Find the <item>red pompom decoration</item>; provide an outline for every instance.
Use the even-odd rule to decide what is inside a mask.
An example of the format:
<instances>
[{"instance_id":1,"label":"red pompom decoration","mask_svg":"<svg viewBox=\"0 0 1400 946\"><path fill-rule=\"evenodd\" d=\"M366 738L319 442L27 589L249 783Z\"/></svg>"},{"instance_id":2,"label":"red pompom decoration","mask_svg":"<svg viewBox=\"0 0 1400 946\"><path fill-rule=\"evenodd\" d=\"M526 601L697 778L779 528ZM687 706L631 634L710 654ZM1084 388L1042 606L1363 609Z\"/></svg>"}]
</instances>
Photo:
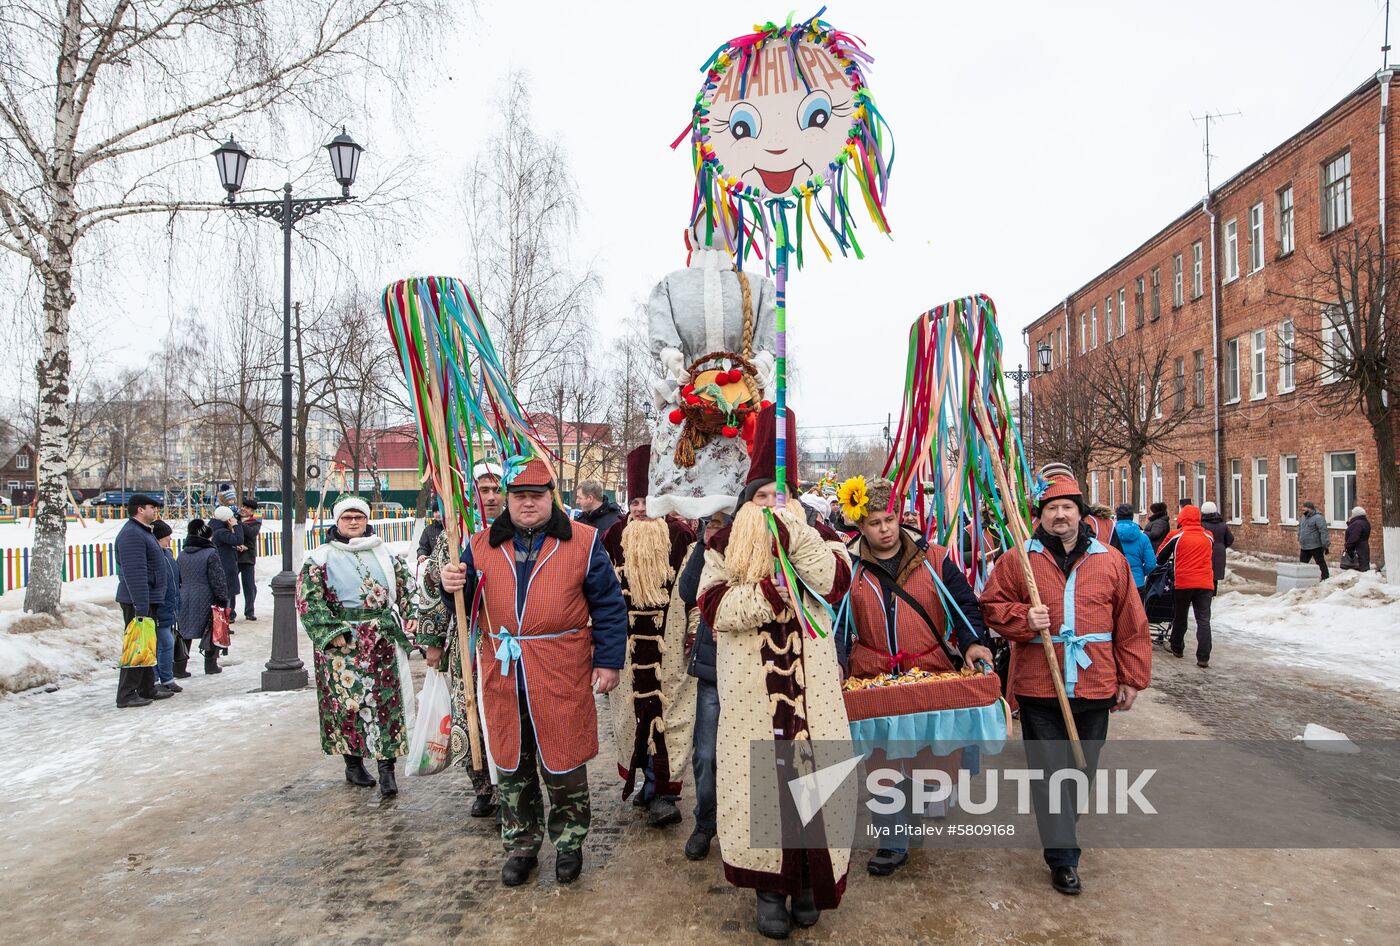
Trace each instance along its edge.
<instances>
[{"instance_id":1,"label":"red pompom decoration","mask_svg":"<svg viewBox=\"0 0 1400 946\"><path fill-rule=\"evenodd\" d=\"M683 411L678 408L672 410L669 415L670 422L674 424L681 424L685 416Z\"/></svg>"},{"instance_id":2,"label":"red pompom decoration","mask_svg":"<svg viewBox=\"0 0 1400 946\"><path fill-rule=\"evenodd\" d=\"M734 438L739 433L738 428L730 426L724 426L721 431L723 436L727 438Z\"/></svg>"}]
</instances>

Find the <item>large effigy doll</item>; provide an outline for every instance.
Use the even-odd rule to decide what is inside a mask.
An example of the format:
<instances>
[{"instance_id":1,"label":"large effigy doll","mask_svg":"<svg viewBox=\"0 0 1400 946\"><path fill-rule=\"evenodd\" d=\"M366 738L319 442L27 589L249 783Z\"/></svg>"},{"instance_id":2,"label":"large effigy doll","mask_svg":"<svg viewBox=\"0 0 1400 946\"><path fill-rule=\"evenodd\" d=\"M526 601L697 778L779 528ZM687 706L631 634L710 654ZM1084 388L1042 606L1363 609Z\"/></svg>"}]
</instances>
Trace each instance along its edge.
<instances>
[{"instance_id":1,"label":"large effigy doll","mask_svg":"<svg viewBox=\"0 0 1400 946\"><path fill-rule=\"evenodd\" d=\"M691 254L687 268L668 274L653 290L647 308L652 353L661 361L663 375L652 383L660 417L652 442L647 513L652 518L674 513L690 520L734 509L748 470L754 416L774 396L775 288L771 280L754 273L736 271L729 252L709 247L692 232L686 235Z\"/></svg>"}]
</instances>

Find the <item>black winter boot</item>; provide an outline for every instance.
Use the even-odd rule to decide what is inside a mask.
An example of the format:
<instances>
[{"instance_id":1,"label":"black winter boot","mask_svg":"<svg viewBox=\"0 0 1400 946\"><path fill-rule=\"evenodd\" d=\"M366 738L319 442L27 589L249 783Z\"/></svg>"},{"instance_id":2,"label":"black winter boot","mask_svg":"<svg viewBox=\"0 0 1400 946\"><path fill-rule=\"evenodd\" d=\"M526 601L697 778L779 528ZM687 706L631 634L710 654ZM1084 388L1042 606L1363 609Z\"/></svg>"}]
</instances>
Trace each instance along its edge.
<instances>
[{"instance_id":1,"label":"black winter boot","mask_svg":"<svg viewBox=\"0 0 1400 946\"><path fill-rule=\"evenodd\" d=\"M793 897L791 903L791 912L793 920L797 925L805 928L813 926L820 920L820 913L815 904L814 891L809 887L803 889L800 895Z\"/></svg>"},{"instance_id":2,"label":"black winter boot","mask_svg":"<svg viewBox=\"0 0 1400 946\"><path fill-rule=\"evenodd\" d=\"M378 771L381 797L388 798L397 795L398 790L395 773L395 758L391 758L378 761Z\"/></svg>"},{"instance_id":3,"label":"black winter boot","mask_svg":"<svg viewBox=\"0 0 1400 946\"><path fill-rule=\"evenodd\" d=\"M212 648L204 653L204 672L206 675L222 673L222 669L218 664L217 660L218 656L218 649Z\"/></svg>"},{"instance_id":4,"label":"black winter boot","mask_svg":"<svg viewBox=\"0 0 1400 946\"><path fill-rule=\"evenodd\" d=\"M371 777L365 768L362 758L352 755L344 755L346 782L359 787L371 787L376 784L375 779Z\"/></svg>"},{"instance_id":5,"label":"black winter boot","mask_svg":"<svg viewBox=\"0 0 1400 946\"><path fill-rule=\"evenodd\" d=\"M759 932L766 937L774 939L788 939L792 930L792 919L787 906L787 897L782 894L763 891L757 891L757 912L756 921Z\"/></svg>"}]
</instances>

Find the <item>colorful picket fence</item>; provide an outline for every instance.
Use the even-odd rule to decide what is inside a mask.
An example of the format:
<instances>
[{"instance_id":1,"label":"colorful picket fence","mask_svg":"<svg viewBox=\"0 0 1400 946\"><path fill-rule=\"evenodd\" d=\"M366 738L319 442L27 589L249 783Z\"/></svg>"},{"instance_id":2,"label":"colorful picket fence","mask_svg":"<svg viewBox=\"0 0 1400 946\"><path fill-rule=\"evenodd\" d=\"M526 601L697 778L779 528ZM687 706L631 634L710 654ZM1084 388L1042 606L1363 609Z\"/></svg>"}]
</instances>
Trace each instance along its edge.
<instances>
[{"instance_id":1,"label":"colorful picket fence","mask_svg":"<svg viewBox=\"0 0 1400 946\"><path fill-rule=\"evenodd\" d=\"M98 543L68 546L64 560L63 578L65 582L89 578L106 577L118 573L114 542ZM6 592L25 587L28 580L31 549L27 547L0 549L0 591ZM406 542L414 540L415 519L374 520L374 530L388 542ZM278 556L282 553L280 528L269 530L266 526L259 536L258 557ZM329 525L321 525L307 528L306 548L310 550L325 543ZM174 539L172 549L177 559L183 548L183 537Z\"/></svg>"}]
</instances>

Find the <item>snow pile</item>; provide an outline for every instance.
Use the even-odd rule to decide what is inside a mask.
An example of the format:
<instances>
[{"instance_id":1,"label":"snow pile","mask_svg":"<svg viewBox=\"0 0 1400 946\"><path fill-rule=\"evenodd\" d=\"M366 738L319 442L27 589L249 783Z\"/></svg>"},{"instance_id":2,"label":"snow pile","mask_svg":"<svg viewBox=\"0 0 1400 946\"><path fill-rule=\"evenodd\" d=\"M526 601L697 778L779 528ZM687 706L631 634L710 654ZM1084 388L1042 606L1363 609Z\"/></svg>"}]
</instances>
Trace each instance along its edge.
<instances>
[{"instance_id":1,"label":"snow pile","mask_svg":"<svg viewBox=\"0 0 1400 946\"><path fill-rule=\"evenodd\" d=\"M58 616L6 610L0 613L0 694L14 693L64 680L79 678L116 665L120 658L121 636L121 614L116 608L80 601L63 603Z\"/></svg>"},{"instance_id":2,"label":"snow pile","mask_svg":"<svg viewBox=\"0 0 1400 946\"><path fill-rule=\"evenodd\" d=\"M1214 616L1226 633L1219 640L1223 645L1231 636L1268 647L1278 660L1302 667L1316 667L1364 679L1400 690L1400 587L1384 583L1376 573L1345 572L1317 585L1266 596L1236 592L1224 593L1215 601Z\"/></svg>"}]
</instances>

